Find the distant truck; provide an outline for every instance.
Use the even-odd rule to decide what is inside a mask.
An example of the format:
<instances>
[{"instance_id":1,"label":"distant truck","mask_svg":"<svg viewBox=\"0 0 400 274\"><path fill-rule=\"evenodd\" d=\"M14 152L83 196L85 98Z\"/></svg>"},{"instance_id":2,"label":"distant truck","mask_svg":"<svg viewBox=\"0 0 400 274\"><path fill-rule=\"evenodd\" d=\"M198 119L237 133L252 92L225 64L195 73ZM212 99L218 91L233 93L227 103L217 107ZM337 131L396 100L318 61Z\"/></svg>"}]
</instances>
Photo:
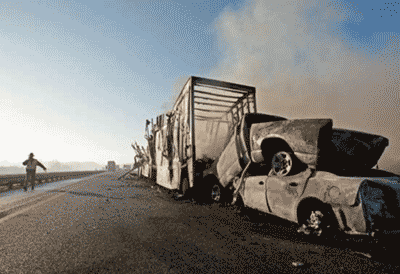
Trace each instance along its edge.
<instances>
[{"instance_id":1,"label":"distant truck","mask_svg":"<svg viewBox=\"0 0 400 274\"><path fill-rule=\"evenodd\" d=\"M123 167L123 169L128 170L129 170L133 167L132 166L128 164L124 164Z\"/></svg>"},{"instance_id":2,"label":"distant truck","mask_svg":"<svg viewBox=\"0 0 400 274\"><path fill-rule=\"evenodd\" d=\"M108 161L107 168L108 171L114 171L112 172L116 171L116 165L115 161Z\"/></svg>"},{"instance_id":3,"label":"distant truck","mask_svg":"<svg viewBox=\"0 0 400 274\"><path fill-rule=\"evenodd\" d=\"M146 138L148 142L148 159L140 169L142 175L154 179L158 185L174 190L178 190L182 195L186 195L188 191L194 188L202 188L202 181L203 171L222 153L245 113L257 113L255 98L256 91L254 87L192 76L188 79L174 105L172 110L165 114L158 116L155 123L146 120Z\"/></svg>"}]
</instances>

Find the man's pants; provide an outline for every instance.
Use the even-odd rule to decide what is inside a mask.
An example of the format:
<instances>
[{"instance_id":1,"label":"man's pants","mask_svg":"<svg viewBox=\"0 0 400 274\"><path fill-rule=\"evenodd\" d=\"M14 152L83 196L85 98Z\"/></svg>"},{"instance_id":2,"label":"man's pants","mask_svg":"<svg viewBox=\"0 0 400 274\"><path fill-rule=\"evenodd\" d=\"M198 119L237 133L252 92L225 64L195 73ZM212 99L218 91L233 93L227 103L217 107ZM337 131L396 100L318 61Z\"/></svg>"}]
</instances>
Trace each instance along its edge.
<instances>
[{"instance_id":1,"label":"man's pants","mask_svg":"<svg viewBox=\"0 0 400 274\"><path fill-rule=\"evenodd\" d=\"M31 185L33 188L35 185L35 175L36 171L34 170L27 170L29 169L26 170L27 174L27 179L26 179L24 187L27 187L28 183L29 181Z\"/></svg>"}]
</instances>

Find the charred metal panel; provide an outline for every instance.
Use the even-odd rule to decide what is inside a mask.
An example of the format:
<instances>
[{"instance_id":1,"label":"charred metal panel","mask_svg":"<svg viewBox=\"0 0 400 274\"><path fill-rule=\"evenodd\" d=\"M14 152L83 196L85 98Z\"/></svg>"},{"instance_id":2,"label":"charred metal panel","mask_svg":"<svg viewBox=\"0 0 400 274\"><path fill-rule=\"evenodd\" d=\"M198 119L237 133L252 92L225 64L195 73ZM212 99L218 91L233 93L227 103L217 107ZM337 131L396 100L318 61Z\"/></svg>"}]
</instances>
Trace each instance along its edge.
<instances>
[{"instance_id":1,"label":"charred metal panel","mask_svg":"<svg viewBox=\"0 0 400 274\"><path fill-rule=\"evenodd\" d=\"M195 167L194 163L196 159L196 140L195 127L194 100L194 93L193 95L194 90L193 83L194 79L193 78L189 81L191 82L189 89L190 95L189 94L190 102L189 106L190 124L191 129L190 132L190 138L191 136L190 143L190 158L188 164L189 180L189 184L192 189L195 183L195 181L194 183L195 177L194 175L195 171Z\"/></svg>"},{"instance_id":2,"label":"charred metal panel","mask_svg":"<svg viewBox=\"0 0 400 274\"><path fill-rule=\"evenodd\" d=\"M356 204L357 199L357 195L359 187L363 179L355 177L354 178L348 177L341 177L329 172L321 171L316 171L314 176L309 179L308 185L303 196L306 197L312 196L317 198L322 201L327 203L344 205L348 206L352 206Z\"/></svg>"},{"instance_id":3,"label":"charred metal panel","mask_svg":"<svg viewBox=\"0 0 400 274\"><path fill-rule=\"evenodd\" d=\"M228 144L222 153L218 161L218 167L217 165L218 174L221 184L225 186L226 185L233 180L234 177L241 173L245 166L250 160L250 155L249 151L250 147L250 130L253 124L262 123L268 121L278 121L286 119L281 117L263 114L249 113L245 113L240 123L235 127L235 131Z\"/></svg>"},{"instance_id":4,"label":"charred metal panel","mask_svg":"<svg viewBox=\"0 0 400 274\"><path fill-rule=\"evenodd\" d=\"M191 77L194 84L195 85L202 85L216 87L224 88L232 90L235 90L236 92L244 94L249 93L255 93L255 89L256 88L243 85L227 82L216 80L203 78L197 77Z\"/></svg>"},{"instance_id":5,"label":"charred metal panel","mask_svg":"<svg viewBox=\"0 0 400 274\"><path fill-rule=\"evenodd\" d=\"M308 169L303 172L292 176L281 177L275 176L269 176L267 180L267 197L269 205L271 209L272 213L280 217L293 221L297 221L297 213L296 209L299 202L302 198L305 188L308 187L308 179L312 175L312 171Z\"/></svg>"},{"instance_id":6,"label":"charred metal panel","mask_svg":"<svg viewBox=\"0 0 400 274\"><path fill-rule=\"evenodd\" d=\"M157 184L158 184L166 188L171 189L172 187L170 182L168 166L169 166L168 159L165 158L163 154L163 142L165 137L164 137L166 133L166 127L163 128L157 132L156 137L156 154L157 176Z\"/></svg>"},{"instance_id":7,"label":"charred metal panel","mask_svg":"<svg viewBox=\"0 0 400 274\"><path fill-rule=\"evenodd\" d=\"M178 114L179 113L175 113L174 122L173 120L174 125L173 138L173 167L172 165L173 171L172 169L173 174L172 187L174 189L178 189L179 187L181 175L181 163L179 155L179 149L178 151L179 145L179 132L180 126L179 128L180 122L180 118Z\"/></svg>"},{"instance_id":8,"label":"charred metal panel","mask_svg":"<svg viewBox=\"0 0 400 274\"><path fill-rule=\"evenodd\" d=\"M250 161L250 130L253 125L263 123L270 122L283 121L287 118L259 113L248 113L243 116L241 123L238 126L238 130L236 133L237 146L239 161L241 162L242 168Z\"/></svg>"},{"instance_id":9,"label":"charred metal panel","mask_svg":"<svg viewBox=\"0 0 400 274\"><path fill-rule=\"evenodd\" d=\"M371 232L376 228L387 231L399 229L400 225L396 225L400 217L399 211L400 199L400 187L399 183L400 179L397 175L388 178L382 177L384 173L378 171L369 173L377 177L363 177L359 176L347 177L339 176L329 172L317 171L313 177L309 181L302 198L315 197L324 202L330 204L335 208L336 217L341 219L348 229L354 232ZM340 210L343 214L337 214Z\"/></svg>"},{"instance_id":10,"label":"charred metal panel","mask_svg":"<svg viewBox=\"0 0 400 274\"><path fill-rule=\"evenodd\" d=\"M164 140L162 144L168 143L168 148L171 144L176 151L165 156L165 146L164 149L164 159L158 149L156 154L157 178L157 183L172 189L179 189L180 181L182 176L188 176L190 187L194 187L194 173L203 174L202 170L196 171L194 164L198 156L212 158L220 156L219 150L222 152L232 136L234 126L239 122L239 118L247 113L256 111L255 92L255 88L243 85L208 79L197 77L190 77L184 86L173 107L172 113L175 117L176 121L173 134L168 130L168 140L164 141L166 132L163 131L153 138L160 138ZM214 140L201 140L196 134L197 122L217 122L217 129ZM166 122L165 116L159 116L156 123L159 132ZM204 149L203 153L199 153L198 149ZM156 139L158 147L161 141ZM167 166L165 162L169 162L167 171ZM185 174L182 174L182 170L185 170ZM211 156L207 154L217 154Z\"/></svg>"},{"instance_id":11,"label":"charred metal panel","mask_svg":"<svg viewBox=\"0 0 400 274\"><path fill-rule=\"evenodd\" d=\"M312 165L317 165L318 153L320 144L325 146L326 140L330 140L330 136L332 127L332 119L298 119L296 120L289 120L254 124L251 128L250 133L251 151L257 151L259 156L261 152L261 145L264 140L271 138L278 138L284 140L291 148L294 152L311 155L315 157L301 157L306 161L305 164ZM251 159L254 161L259 159Z\"/></svg>"},{"instance_id":12,"label":"charred metal panel","mask_svg":"<svg viewBox=\"0 0 400 274\"><path fill-rule=\"evenodd\" d=\"M325 166L333 165L342 169L348 169L349 167L356 168L364 168L369 169L376 165L383 152L389 143L387 138L381 136L358 131L333 128L330 146L326 148L326 151L323 156L324 158ZM335 161L335 159L340 159L340 161Z\"/></svg>"},{"instance_id":13,"label":"charred metal panel","mask_svg":"<svg viewBox=\"0 0 400 274\"><path fill-rule=\"evenodd\" d=\"M354 232L358 232L363 233L367 232L366 227L366 222L363 213L362 205L360 203L360 205L352 207L346 206L342 206L341 209L343 213L344 216L339 216L342 218L344 217L346 222L347 228Z\"/></svg>"},{"instance_id":14,"label":"charred metal panel","mask_svg":"<svg viewBox=\"0 0 400 274\"><path fill-rule=\"evenodd\" d=\"M146 162L143 166L142 164L142 174L144 177L149 178L149 166Z\"/></svg>"},{"instance_id":15,"label":"charred metal panel","mask_svg":"<svg viewBox=\"0 0 400 274\"><path fill-rule=\"evenodd\" d=\"M244 193L243 200L246 206L265 212L269 213L268 204L267 206L266 188L267 176L253 176L245 179L244 184Z\"/></svg>"},{"instance_id":16,"label":"charred metal panel","mask_svg":"<svg viewBox=\"0 0 400 274\"><path fill-rule=\"evenodd\" d=\"M217 167L218 177L221 185L225 187L228 183L232 181L235 176L239 174L243 170L239 162L236 146L235 136L233 136L221 155L218 161Z\"/></svg>"},{"instance_id":17,"label":"charred metal panel","mask_svg":"<svg viewBox=\"0 0 400 274\"><path fill-rule=\"evenodd\" d=\"M399 206L400 194L399 196L400 185L397 183L391 183L379 181L376 177L374 181L368 179L363 181L360 187L360 198L366 223L367 232L371 232L378 228L381 231L399 230L400 226L399 221L400 217Z\"/></svg>"}]
</instances>

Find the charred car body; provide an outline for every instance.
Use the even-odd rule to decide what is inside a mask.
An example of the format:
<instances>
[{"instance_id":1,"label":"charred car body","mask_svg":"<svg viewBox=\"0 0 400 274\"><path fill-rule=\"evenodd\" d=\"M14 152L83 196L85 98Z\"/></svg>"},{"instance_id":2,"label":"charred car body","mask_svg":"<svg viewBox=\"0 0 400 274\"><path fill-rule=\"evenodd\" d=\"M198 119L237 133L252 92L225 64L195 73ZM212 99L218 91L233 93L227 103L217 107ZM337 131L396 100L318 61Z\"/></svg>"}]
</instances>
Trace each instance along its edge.
<instances>
[{"instance_id":1,"label":"charred car body","mask_svg":"<svg viewBox=\"0 0 400 274\"><path fill-rule=\"evenodd\" d=\"M282 117L260 114L246 114L241 121L220 157L203 174L203 179L209 186L204 196L215 202L234 202L238 199L245 206L289 220L300 224L302 232L320 234L328 228L336 228L351 234L396 233L400 232L400 226L396 225L400 203L400 179L397 175L384 171L373 169L388 144L388 140L381 136L343 129L332 128L332 119L300 119L288 120Z\"/></svg>"}]
</instances>

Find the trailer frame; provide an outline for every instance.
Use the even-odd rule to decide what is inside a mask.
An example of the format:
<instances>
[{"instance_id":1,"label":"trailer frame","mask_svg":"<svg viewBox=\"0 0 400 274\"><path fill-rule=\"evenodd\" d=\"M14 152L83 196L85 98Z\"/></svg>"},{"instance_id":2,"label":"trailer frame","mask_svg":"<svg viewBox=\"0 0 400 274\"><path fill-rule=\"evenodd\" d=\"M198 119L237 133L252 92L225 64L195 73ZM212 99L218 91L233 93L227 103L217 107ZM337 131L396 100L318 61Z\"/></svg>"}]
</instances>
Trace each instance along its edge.
<instances>
[{"instance_id":1,"label":"trailer frame","mask_svg":"<svg viewBox=\"0 0 400 274\"><path fill-rule=\"evenodd\" d=\"M173 106L172 110L167 113L158 116L154 125L152 123L152 129L156 154L155 159L150 160L151 167L153 170L155 165L157 175L155 179L157 184L170 189L179 190L184 196L188 189L192 188L196 185L196 178L195 174L201 174L202 170L196 170L195 164L196 160L196 122L227 123L228 128L227 132L233 134L243 115L247 113L257 113L255 96L256 90L254 87L194 76L191 76L186 82ZM150 123L146 121L146 132L147 140L149 135L147 127ZM229 141L230 137L228 135L225 142Z\"/></svg>"}]
</instances>

